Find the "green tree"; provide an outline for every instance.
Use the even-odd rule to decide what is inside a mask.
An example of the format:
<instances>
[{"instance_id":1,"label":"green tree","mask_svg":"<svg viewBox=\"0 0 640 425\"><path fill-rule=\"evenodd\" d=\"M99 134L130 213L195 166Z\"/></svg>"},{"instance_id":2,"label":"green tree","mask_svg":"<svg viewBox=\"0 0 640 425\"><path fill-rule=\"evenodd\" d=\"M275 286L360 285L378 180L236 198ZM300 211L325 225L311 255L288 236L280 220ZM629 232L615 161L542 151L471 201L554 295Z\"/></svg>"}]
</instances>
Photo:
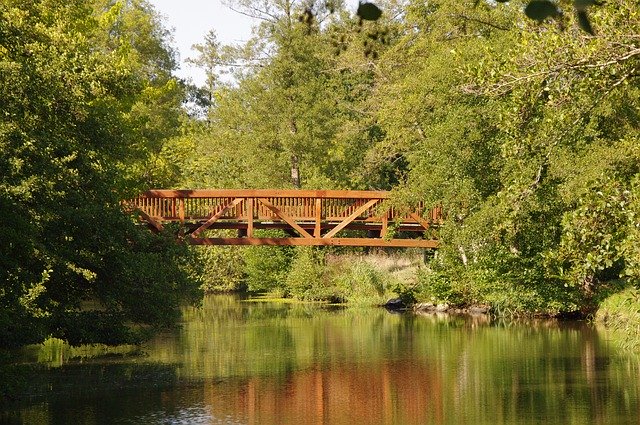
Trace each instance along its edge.
<instances>
[{"instance_id":1,"label":"green tree","mask_svg":"<svg viewBox=\"0 0 640 425\"><path fill-rule=\"evenodd\" d=\"M2 260L0 301L1 345L35 342L49 335L64 337L74 343L100 340L108 342L131 339L133 335L125 322L152 326L169 324L176 316L180 295L188 286L181 248L166 238L149 235L122 212L121 200L138 193L141 173L162 136L150 124L167 109L143 110L140 105L156 97L148 94L162 69L168 70L171 54L160 48L162 40L155 38L157 50L145 43L164 33L134 34L122 22L135 18L136 30L143 31L138 24L146 13L150 30L158 24L148 4L141 2L100 3L98 8L79 0L63 3L48 1L23 2L3 0L0 21L0 92L2 116L0 123L0 256Z\"/></svg>"},{"instance_id":2,"label":"green tree","mask_svg":"<svg viewBox=\"0 0 640 425\"><path fill-rule=\"evenodd\" d=\"M638 25L637 6L622 1L594 9L591 18L600 31L591 37L580 28L579 16L563 18L564 28L541 26L519 14L516 4L480 5L473 10L444 1L427 5L415 4L420 32L409 35L410 45L429 57L429 62L407 61L420 69L432 69L432 74L408 73L417 76L401 87L409 94L396 104L400 113L388 113L386 133L401 140L411 137L416 141L407 149L410 167L407 187L398 195L407 199L418 193L419 197L443 205L449 216L440 233L444 246L434 265L441 273L430 280L435 284L462 302L489 301L520 309L569 310L591 304L599 284L616 277L637 263L629 242L634 203L631 183L637 174L637 151L630 141L637 139L638 45L632 29ZM528 300L519 306L507 305L517 300ZM431 44L418 44L431 37Z\"/></svg>"},{"instance_id":3,"label":"green tree","mask_svg":"<svg viewBox=\"0 0 640 425\"><path fill-rule=\"evenodd\" d=\"M208 71L212 101L206 125L201 125L167 149L166 154L172 155L194 148L199 154L185 158L183 178L190 183L209 186L246 187L367 188L367 169L362 167L366 150L379 133L364 104L373 87L373 57L365 57L361 42L373 43L373 32L355 32L361 27L336 4L333 14L314 11L313 19L309 18L305 6L296 2L266 2L260 5L239 3L235 7L244 13L257 16L261 23L255 29L253 38L241 47L220 46L211 33L202 45L197 45L198 55L194 62L202 65ZM234 74L236 79L234 84L221 82L218 72L239 65L242 70ZM212 164L204 173L200 163Z\"/></svg>"}]
</instances>

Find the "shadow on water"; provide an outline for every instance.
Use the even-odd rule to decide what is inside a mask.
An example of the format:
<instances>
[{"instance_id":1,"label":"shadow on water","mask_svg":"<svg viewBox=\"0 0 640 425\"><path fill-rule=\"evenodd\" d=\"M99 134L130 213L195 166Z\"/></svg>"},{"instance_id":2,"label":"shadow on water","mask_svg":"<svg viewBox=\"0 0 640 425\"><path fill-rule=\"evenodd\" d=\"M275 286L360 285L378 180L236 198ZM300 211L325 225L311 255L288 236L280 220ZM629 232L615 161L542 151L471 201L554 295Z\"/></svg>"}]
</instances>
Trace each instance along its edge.
<instances>
[{"instance_id":1,"label":"shadow on water","mask_svg":"<svg viewBox=\"0 0 640 425\"><path fill-rule=\"evenodd\" d=\"M640 411L640 365L638 359L618 354L596 330L581 322L532 321L525 323L489 320L485 317L391 314L382 309L328 309L317 305L246 301L229 296L208 297L201 308L185 308L183 326L173 333L160 336L144 347L145 356L75 361L54 368L31 362L19 365L19 376L28 383L25 392L11 392L15 400L4 405L1 420L8 423L165 424L192 423L294 424L305 423L332 424L479 424L630 423Z\"/></svg>"}]
</instances>

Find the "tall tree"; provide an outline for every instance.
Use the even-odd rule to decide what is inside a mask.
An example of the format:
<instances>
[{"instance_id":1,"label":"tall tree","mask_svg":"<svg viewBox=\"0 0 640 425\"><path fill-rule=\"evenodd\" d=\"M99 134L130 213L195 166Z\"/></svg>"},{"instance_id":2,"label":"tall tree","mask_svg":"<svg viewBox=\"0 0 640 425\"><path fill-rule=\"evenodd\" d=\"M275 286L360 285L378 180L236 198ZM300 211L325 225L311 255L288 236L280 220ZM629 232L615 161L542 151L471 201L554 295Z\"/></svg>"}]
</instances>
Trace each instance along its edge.
<instances>
[{"instance_id":1,"label":"tall tree","mask_svg":"<svg viewBox=\"0 0 640 425\"><path fill-rule=\"evenodd\" d=\"M632 219L636 207L637 151L633 142L638 130L638 41L633 29L638 25L637 4L618 2L594 9L590 19L599 32L591 36L582 29L579 15L556 18L557 27L540 25L520 13L519 4L459 3L444 0L427 4L415 2L407 8L410 29L389 58L391 64L401 63L408 72L389 70L391 84L383 86L380 114L389 143L407 156L410 168L407 185L398 195L408 201L414 196L445 207L449 219L439 232L444 246L434 264L437 272L427 279L440 295L464 302L483 301L507 308L571 310L586 305L611 278L637 275L637 251L629 247L637 238Z\"/></svg>"},{"instance_id":2,"label":"tall tree","mask_svg":"<svg viewBox=\"0 0 640 425\"><path fill-rule=\"evenodd\" d=\"M216 170L210 170L210 185L220 183L233 186L250 187L270 185L275 187L360 188L370 187L366 175L371 171L362 167L366 151L373 140L381 135L364 102L373 90L373 70L376 56L368 45L376 44L379 51L386 47L382 41L376 41L378 24L370 28L361 26L338 4L333 5L333 15L326 6L274 1L259 4L237 3L234 8L261 20L252 37L245 45L233 48L206 43L200 46L198 61L213 70L212 64L234 67L242 66L243 71L235 73L235 82L231 84L220 83L212 95L212 105L205 134L198 150L208 160L232 164L236 171L215 178ZM196 166L185 165L197 173Z\"/></svg>"},{"instance_id":3,"label":"tall tree","mask_svg":"<svg viewBox=\"0 0 640 425\"><path fill-rule=\"evenodd\" d=\"M140 173L161 136L151 123L158 117L157 111L144 110L139 106L156 96L149 94L161 72L169 70L171 53L160 49L164 42L146 43L160 34L133 34L119 23L130 18L130 3L115 2L96 8L81 0L68 2L3 0L0 21L0 92L2 115L0 123L0 285L0 325L1 345L38 341L48 335L63 337L73 342L103 341L114 342L132 337L125 322L150 325L167 324L175 319L181 290L188 284L180 265L179 249L170 241L149 235L122 212L121 200L140 191ZM145 13L151 29L157 23L148 4L140 2L134 10L137 23Z\"/></svg>"}]
</instances>

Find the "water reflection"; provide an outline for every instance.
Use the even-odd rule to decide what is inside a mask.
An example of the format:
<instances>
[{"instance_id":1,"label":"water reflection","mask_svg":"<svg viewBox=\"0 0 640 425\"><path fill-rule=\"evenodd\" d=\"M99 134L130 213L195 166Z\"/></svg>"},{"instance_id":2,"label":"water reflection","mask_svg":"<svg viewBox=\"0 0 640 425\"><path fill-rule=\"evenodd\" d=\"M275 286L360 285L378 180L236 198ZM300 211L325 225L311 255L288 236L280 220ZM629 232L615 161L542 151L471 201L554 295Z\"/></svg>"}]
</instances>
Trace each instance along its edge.
<instances>
[{"instance_id":1,"label":"water reflection","mask_svg":"<svg viewBox=\"0 0 640 425\"><path fill-rule=\"evenodd\" d=\"M110 363L74 364L47 371L41 379L48 390L32 389L33 401L17 403L1 417L18 423L237 424L501 424L578 423L613 424L640 423L640 366L638 359L618 355L594 329L581 323L535 322L490 322L484 317L457 317L393 315L381 310L326 310L317 306L248 302L220 296L208 298L201 309L185 309L185 323L178 332L158 338L146 347L148 357Z\"/></svg>"}]
</instances>

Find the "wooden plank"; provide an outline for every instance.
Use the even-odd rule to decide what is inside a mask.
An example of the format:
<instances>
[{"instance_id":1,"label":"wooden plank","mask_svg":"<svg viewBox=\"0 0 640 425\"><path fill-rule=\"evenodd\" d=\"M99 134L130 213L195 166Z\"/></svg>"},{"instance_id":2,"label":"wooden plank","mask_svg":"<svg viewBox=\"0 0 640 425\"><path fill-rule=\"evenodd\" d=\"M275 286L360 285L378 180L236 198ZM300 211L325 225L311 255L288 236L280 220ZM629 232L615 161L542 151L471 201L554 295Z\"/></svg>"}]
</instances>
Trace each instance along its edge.
<instances>
[{"instance_id":1,"label":"wooden plank","mask_svg":"<svg viewBox=\"0 0 640 425\"><path fill-rule=\"evenodd\" d=\"M385 212L383 216L381 218L381 226L380 235L383 240L386 236L388 231L388 212Z\"/></svg>"},{"instance_id":2,"label":"wooden plank","mask_svg":"<svg viewBox=\"0 0 640 425\"><path fill-rule=\"evenodd\" d=\"M164 227L161 222L152 217L144 211L138 208L138 212L144 221L145 221L152 226L158 231L163 231Z\"/></svg>"},{"instance_id":3,"label":"wooden plank","mask_svg":"<svg viewBox=\"0 0 640 425\"><path fill-rule=\"evenodd\" d=\"M192 233L192 236L196 236L205 230L212 224L216 221L221 217L222 217L227 210L234 207L245 200L242 198L237 198L230 203L226 205L210 218L197 229Z\"/></svg>"},{"instance_id":4,"label":"wooden plank","mask_svg":"<svg viewBox=\"0 0 640 425\"><path fill-rule=\"evenodd\" d=\"M374 238L332 238L328 239L324 238L248 238L193 238L189 239L189 243L196 245L233 245L237 246L258 245L287 246L360 246L383 247L424 248L438 248L439 244L437 240L415 239L396 239L386 240Z\"/></svg>"},{"instance_id":5,"label":"wooden plank","mask_svg":"<svg viewBox=\"0 0 640 425\"><path fill-rule=\"evenodd\" d=\"M185 219L185 202L184 198L179 198L179 221L182 223L184 223Z\"/></svg>"},{"instance_id":6,"label":"wooden plank","mask_svg":"<svg viewBox=\"0 0 640 425\"><path fill-rule=\"evenodd\" d=\"M249 238L253 238L254 224L254 198L248 198L246 203L247 217L247 235Z\"/></svg>"},{"instance_id":7,"label":"wooden plank","mask_svg":"<svg viewBox=\"0 0 640 425\"><path fill-rule=\"evenodd\" d=\"M367 202L363 205L358 208L348 217L339 224L333 229L322 238L331 238L350 223L359 216L365 211L380 201L379 199L372 199Z\"/></svg>"},{"instance_id":8,"label":"wooden plank","mask_svg":"<svg viewBox=\"0 0 640 425\"><path fill-rule=\"evenodd\" d=\"M247 229L247 222L218 221L209 226L209 229ZM256 221L253 225L254 229L291 229L290 225L283 221L278 221L260 222ZM381 224L363 224L354 221L348 225L345 229L355 230L372 231L380 232L382 227ZM396 227L398 232L409 232L424 233L424 228L417 224L405 224ZM311 234L315 232L315 222L298 222L297 224ZM329 223L321 222L321 230L330 230L338 223ZM194 230L199 227L199 223L192 223L186 222L185 226Z\"/></svg>"},{"instance_id":9,"label":"wooden plank","mask_svg":"<svg viewBox=\"0 0 640 425\"><path fill-rule=\"evenodd\" d=\"M417 222L426 230L428 230L431 226L430 222L424 219L416 213L411 213L410 212L409 217L413 219Z\"/></svg>"},{"instance_id":10,"label":"wooden plank","mask_svg":"<svg viewBox=\"0 0 640 425\"><path fill-rule=\"evenodd\" d=\"M258 201L265 205L268 208L275 214L286 222L299 233L299 234L305 238L314 238L310 234L296 223L295 220L283 212L272 204L266 199L262 198L258 198Z\"/></svg>"},{"instance_id":11,"label":"wooden plank","mask_svg":"<svg viewBox=\"0 0 640 425\"><path fill-rule=\"evenodd\" d=\"M322 199L320 198L316 198L315 201L315 214L314 237L316 238L320 238L321 236L322 210Z\"/></svg>"},{"instance_id":12,"label":"wooden plank","mask_svg":"<svg viewBox=\"0 0 640 425\"><path fill-rule=\"evenodd\" d=\"M350 199L388 199L390 192L386 191L362 191L340 190L308 190L286 189L182 189L178 190L156 189L145 191L142 196L153 198L233 198L241 197L246 198L252 197L257 198L296 198L300 197Z\"/></svg>"}]
</instances>

